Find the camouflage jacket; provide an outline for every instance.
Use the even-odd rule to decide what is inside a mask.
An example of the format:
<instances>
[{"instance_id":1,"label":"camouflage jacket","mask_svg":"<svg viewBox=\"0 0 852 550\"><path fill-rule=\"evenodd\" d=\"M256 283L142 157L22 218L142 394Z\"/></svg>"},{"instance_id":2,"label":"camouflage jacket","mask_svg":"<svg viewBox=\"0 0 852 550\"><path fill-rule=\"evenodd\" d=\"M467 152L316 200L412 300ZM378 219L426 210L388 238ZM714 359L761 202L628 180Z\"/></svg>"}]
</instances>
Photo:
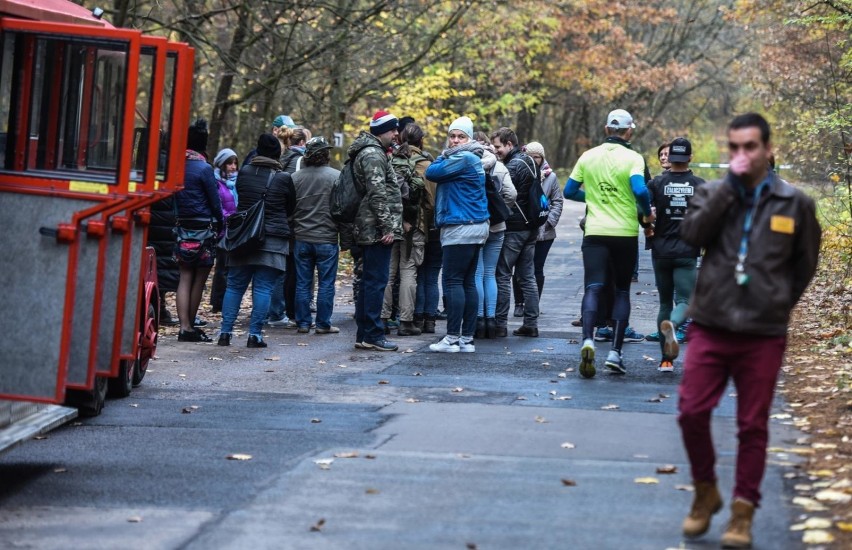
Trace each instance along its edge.
<instances>
[{"instance_id":1,"label":"camouflage jacket","mask_svg":"<svg viewBox=\"0 0 852 550\"><path fill-rule=\"evenodd\" d=\"M363 185L366 191L358 210L353 229L355 242L359 245L371 245L379 242L383 234L394 233L394 240L402 240L402 202L400 190L388 157L378 138L363 130L349 148L348 153L350 158L354 158L353 168L356 181Z\"/></svg>"}]
</instances>

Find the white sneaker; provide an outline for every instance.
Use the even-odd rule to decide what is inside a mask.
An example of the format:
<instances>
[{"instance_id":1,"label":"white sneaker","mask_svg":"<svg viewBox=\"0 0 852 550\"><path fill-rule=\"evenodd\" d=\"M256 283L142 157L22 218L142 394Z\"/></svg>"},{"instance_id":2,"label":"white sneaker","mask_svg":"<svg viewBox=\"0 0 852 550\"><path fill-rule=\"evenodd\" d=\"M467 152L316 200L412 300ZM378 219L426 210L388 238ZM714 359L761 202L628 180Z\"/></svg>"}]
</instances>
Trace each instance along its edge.
<instances>
[{"instance_id":1,"label":"white sneaker","mask_svg":"<svg viewBox=\"0 0 852 550\"><path fill-rule=\"evenodd\" d=\"M456 353L460 351L459 341L457 337L452 337L448 335L438 342L430 345L430 350L435 352Z\"/></svg>"},{"instance_id":2,"label":"white sneaker","mask_svg":"<svg viewBox=\"0 0 852 550\"><path fill-rule=\"evenodd\" d=\"M605 366L610 369L613 373L620 374L626 374L626 368L624 367L622 355L618 352L611 349L605 362Z\"/></svg>"},{"instance_id":3,"label":"white sneaker","mask_svg":"<svg viewBox=\"0 0 852 550\"><path fill-rule=\"evenodd\" d=\"M269 320L267 323L268 326L273 327L285 327L289 325L290 321L288 317L285 314L281 319L275 320Z\"/></svg>"},{"instance_id":4,"label":"white sneaker","mask_svg":"<svg viewBox=\"0 0 852 550\"><path fill-rule=\"evenodd\" d=\"M581 359L579 367L579 373L584 378L590 378L594 377L596 373L595 364L595 344L593 339L586 339L583 344L581 350Z\"/></svg>"},{"instance_id":5,"label":"white sneaker","mask_svg":"<svg viewBox=\"0 0 852 550\"><path fill-rule=\"evenodd\" d=\"M460 352L471 353L475 352L474 338L470 337L460 336L458 343Z\"/></svg>"}]
</instances>

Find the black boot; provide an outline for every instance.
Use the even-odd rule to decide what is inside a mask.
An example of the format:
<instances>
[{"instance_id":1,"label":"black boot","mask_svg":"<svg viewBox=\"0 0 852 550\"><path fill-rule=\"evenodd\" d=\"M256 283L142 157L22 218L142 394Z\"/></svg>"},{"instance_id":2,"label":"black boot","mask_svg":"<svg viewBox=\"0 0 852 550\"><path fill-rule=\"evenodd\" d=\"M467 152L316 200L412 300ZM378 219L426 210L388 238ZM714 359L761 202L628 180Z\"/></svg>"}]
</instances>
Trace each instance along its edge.
<instances>
[{"instance_id":1,"label":"black boot","mask_svg":"<svg viewBox=\"0 0 852 550\"><path fill-rule=\"evenodd\" d=\"M485 319L486 327L486 333L485 337L491 339L496 338L497 327L496 323L496 319L493 317L488 317Z\"/></svg>"},{"instance_id":2,"label":"black boot","mask_svg":"<svg viewBox=\"0 0 852 550\"><path fill-rule=\"evenodd\" d=\"M474 337L476 339L482 339L486 338L486 325L485 318L481 317L477 317L476 326Z\"/></svg>"},{"instance_id":3,"label":"black boot","mask_svg":"<svg viewBox=\"0 0 852 550\"><path fill-rule=\"evenodd\" d=\"M398 336L417 336L421 334L421 329L417 328L412 321L401 321L400 326L397 333Z\"/></svg>"},{"instance_id":4,"label":"black boot","mask_svg":"<svg viewBox=\"0 0 852 550\"><path fill-rule=\"evenodd\" d=\"M424 322L424 318L423 314L415 314L414 316L413 323L415 327L422 331L423 330Z\"/></svg>"},{"instance_id":5,"label":"black boot","mask_svg":"<svg viewBox=\"0 0 852 550\"><path fill-rule=\"evenodd\" d=\"M435 324L436 322L435 317L429 315L425 315L424 320L422 333L427 334L435 334Z\"/></svg>"}]
</instances>

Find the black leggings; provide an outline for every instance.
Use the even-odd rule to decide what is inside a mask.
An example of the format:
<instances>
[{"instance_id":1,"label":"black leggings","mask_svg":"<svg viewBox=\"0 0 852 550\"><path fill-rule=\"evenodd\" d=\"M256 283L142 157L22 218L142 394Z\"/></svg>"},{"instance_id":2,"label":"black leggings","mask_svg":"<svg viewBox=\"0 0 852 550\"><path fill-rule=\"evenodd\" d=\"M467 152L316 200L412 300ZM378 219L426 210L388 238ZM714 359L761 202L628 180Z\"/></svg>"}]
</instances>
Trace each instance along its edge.
<instances>
[{"instance_id":1,"label":"black leggings","mask_svg":"<svg viewBox=\"0 0 852 550\"><path fill-rule=\"evenodd\" d=\"M597 319L600 294L610 274L615 291L612 312L614 324L614 336L612 349L620 351L623 343L624 333L629 320L630 306L629 294L632 275L638 252L638 237L585 236L583 240L582 248L584 267L584 285L585 291L582 304L583 340L593 338Z\"/></svg>"}]
</instances>

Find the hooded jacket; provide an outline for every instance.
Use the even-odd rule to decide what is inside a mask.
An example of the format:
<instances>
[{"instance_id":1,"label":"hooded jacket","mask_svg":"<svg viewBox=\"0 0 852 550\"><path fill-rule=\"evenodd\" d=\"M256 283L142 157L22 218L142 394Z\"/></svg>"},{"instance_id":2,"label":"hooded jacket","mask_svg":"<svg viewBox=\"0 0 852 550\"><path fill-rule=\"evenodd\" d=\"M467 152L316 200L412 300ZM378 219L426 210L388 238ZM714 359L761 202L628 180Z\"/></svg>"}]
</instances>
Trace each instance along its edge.
<instances>
[{"instance_id":1,"label":"hooded jacket","mask_svg":"<svg viewBox=\"0 0 852 550\"><path fill-rule=\"evenodd\" d=\"M816 218L814 201L770 171L768 188L759 198L749 199L743 187L728 174L724 180L703 184L697 188L680 228L682 239L694 246L706 249L688 312L695 322L709 327L737 333L770 336L785 336L791 311L808 285L816 270L822 232ZM735 273L749 200L756 201L745 269L750 281L745 285L738 284Z\"/></svg>"},{"instance_id":2,"label":"hooded jacket","mask_svg":"<svg viewBox=\"0 0 852 550\"><path fill-rule=\"evenodd\" d=\"M394 234L394 240L402 240L402 202L400 190L387 154L380 140L368 132L362 131L348 149L349 158L353 160L354 179L367 191L360 203L353 227L354 240L359 245L365 246L378 243L384 234Z\"/></svg>"},{"instance_id":3,"label":"hooded jacket","mask_svg":"<svg viewBox=\"0 0 852 550\"><path fill-rule=\"evenodd\" d=\"M562 214L564 199L561 191L556 173L551 171L546 176L542 175L542 186L544 193L548 198L550 203L550 208L546 222L539 228L537 240L541 241L548 240L554 240L556 237L556 226Z\"/></svg>"},{"instance_id":4,"label":"hooded jacket","mask_svg":"<svg viewBox=\"0 0 852 550\"><path fill-rule=\"evenodd\" d=\"M506 206L512 209L516 203L517 191L514 185L507 169L504 164L497 159L496 155L486 148L482 157L482 163L484 171L497 179L500 183L500 193ZM506 229L506 222L502 222L490 225L490 233L497 233Z\"/></svg>"},{"instance_id":5,"label":"hooded jacket","mask_svg":"<svg viewBox=\"0 0 852 550\"><path fill-rule=\"evenodd\" d=\"M516 146L503 160L517 192L516 207L512 209L510 217L506 221L507 231L527 231L532 229L526 218L529 199L530 186L540 177L540 173L533 160Z\"/></svg>"},{"instance_id":6,"label":"hooded jacket","mask_svg":"<svg viewBox=\"0 0 852 550\"><path fill-rule=\"evenodd\" d=\"M437 183L435 214L436 227L440 228L450 225L464 225L481 223L489 219L484 182L485 173L481 161L483 147L474 141L445 151L429 166L425 173L426 178Z\"/></svg>"}]
</instances>

